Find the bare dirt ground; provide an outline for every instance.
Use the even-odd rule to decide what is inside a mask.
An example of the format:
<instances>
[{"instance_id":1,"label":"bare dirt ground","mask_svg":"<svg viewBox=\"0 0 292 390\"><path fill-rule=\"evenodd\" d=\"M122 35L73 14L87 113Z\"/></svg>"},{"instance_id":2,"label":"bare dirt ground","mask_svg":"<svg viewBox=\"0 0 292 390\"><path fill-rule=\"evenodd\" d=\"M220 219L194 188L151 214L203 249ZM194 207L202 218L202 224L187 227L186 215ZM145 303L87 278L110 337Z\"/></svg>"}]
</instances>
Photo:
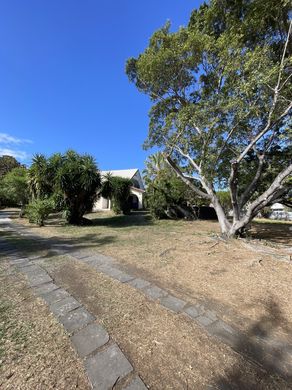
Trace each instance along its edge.
<instances>
[{"instance_id":1,"label":"bare dirt ground","mask_svg":"<svg viewBox=\"0 0 292 390\"><path fill-rule=\"evenodd\" d=\"M5 258L1 256L0 269L0 388L4 390L61 389L70 389L89 390L90 387L83 369L82 362L78 360L67 336L62 328L49 312L45 304L33 295L32 291L28 288L24 277L15 270L11 273Z\"/></svg>"},{"instance_id":2,"label":"bare dirt ground","mask_svg":"<svg viewBox=\"0 0 292 390\"><path fill-rule=\"evenodd\" d=\"M252 344L261 332L291 342L292 326L292 287L291 283L292 269L288 254L292 243L292 224L282 224L258 223L253 226L253 236L258 239L251 244L256 248L251 248L248 241L234 240L227 243L218 239L218 226L217 222L201 221L192 222L178 221L151 221L147 215L140 214L127 217L117 217L101 214L91 214L93 225L80 227L65 226L58 216L53 217L45 228L30 226L32 232L48 237L52 237L63 245L70 244L89 253L97 251L115 257L127 269L138 276L142 276L170 292L191 302L199 300L211 306L227 321L243 330ZM49 252L44 255L44 263L55 279L99 317L133 363L143 379L154 389L212 389L211 385L233 389L287 389L291 387L272 374L279 357L275 356L272 365L265 367L269 374L247 361L230 349L209 336L199 327L183 316L171 314L154 302L150 302L129 286L122 285L69 258L61 262L50 256ZM15 214L17 222L26 225L26 220L18 220Z\"/></svg>"}]
</instances>

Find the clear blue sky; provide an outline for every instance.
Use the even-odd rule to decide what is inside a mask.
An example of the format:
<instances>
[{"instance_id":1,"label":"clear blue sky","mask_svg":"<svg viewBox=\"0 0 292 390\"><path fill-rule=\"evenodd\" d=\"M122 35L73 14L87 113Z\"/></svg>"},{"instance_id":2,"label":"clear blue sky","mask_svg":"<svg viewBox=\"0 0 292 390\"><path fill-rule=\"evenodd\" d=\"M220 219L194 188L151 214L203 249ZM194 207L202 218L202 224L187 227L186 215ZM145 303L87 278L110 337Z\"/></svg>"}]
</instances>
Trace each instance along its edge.
<instances>
[{"instance_id":1,"label":"clear blue sky","mask_svg":"<svg viewBox=\"0 0 292 390\"><path fill-rule=\"evenodd\" d=\"M136 56L144 50L152 33L169 19L174 29L187 23L191 10L197 7L201 1L183 0L114 0L9 0L1 1L0 16L0 154L12 153L27 163L35 152L48 154L72 148L82 153L87 152L95 157L101 169L142 168L146 157L149 153L142 150L142 144L147 135L149 103L148 98L137 91L129 82L124 72L126 59L131 56Z\"/></svg>"}]
</instances>

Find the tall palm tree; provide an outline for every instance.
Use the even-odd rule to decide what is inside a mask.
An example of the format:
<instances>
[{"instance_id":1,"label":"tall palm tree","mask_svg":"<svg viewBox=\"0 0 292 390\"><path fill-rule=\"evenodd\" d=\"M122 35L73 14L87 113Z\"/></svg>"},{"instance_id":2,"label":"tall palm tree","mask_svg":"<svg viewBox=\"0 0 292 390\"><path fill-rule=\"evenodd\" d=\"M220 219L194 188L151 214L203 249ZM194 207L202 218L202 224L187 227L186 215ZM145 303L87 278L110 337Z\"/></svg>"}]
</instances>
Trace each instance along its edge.
<instances>
[{"instance_id":1,"label":"tall palm tree","mask_svg":"<svg viewBox=\"0 0 292 390\"><path fill-rule=\"evenodd\" d=\"M42 154L35 154L32 160L32 164L28 172L28 182L31 195L33 199L40 199L46 196L51 186L50 181L48 175L48 165L46 157Z\"/></svg>"}]
</instances>

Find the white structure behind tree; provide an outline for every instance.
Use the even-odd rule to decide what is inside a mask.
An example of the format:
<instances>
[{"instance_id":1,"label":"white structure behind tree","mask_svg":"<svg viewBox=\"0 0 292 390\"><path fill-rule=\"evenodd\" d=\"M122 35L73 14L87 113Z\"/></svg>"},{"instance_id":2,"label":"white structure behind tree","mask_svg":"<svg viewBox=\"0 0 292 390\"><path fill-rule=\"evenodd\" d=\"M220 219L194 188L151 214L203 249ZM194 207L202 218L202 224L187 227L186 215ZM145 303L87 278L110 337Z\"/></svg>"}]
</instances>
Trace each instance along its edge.
<instances>
[{"instance_id":1,"label":"white structure behind tree","mask_svg":"<svg viewBox=\"0 0 292 390\"><path fill-rule=\"evenodd\" d=\"M270 219L285 220L292 220L292 212L288 210L289 209L282 204L280 203L276 203L271 206L271 211L272 211L269 217Z\"/></svg>"},{"instance_id":2,"label":"white structure behind tree","mask_svg":"<svg viewBox=\"0 0 292 390\"><path fill-rule=\"evenodd\" d=\"M132 180L132 186L130 190L131 194L130 197L131 209L138 210L143 209L143 199L145 191L144 185L139 169L130 169L126 170L121 170L101 171L101 175L102 179L109 173L113 176L117 177L121 177ZM100 197L96 202L93 208L93 211L104 210L110 210L112 205L111 204L111 200L106 198Z\"/></svg>"}]
</instances>

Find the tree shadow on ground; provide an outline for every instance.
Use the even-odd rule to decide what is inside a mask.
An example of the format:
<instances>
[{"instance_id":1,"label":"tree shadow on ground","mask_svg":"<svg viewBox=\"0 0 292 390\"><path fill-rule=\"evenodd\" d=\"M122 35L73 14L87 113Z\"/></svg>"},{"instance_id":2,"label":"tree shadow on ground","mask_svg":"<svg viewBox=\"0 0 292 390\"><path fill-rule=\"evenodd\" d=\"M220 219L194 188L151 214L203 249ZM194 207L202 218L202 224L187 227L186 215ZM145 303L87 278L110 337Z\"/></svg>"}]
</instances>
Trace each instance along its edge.
<instances>
[{"instance_id":1,"label":"tree shadow on ground","mask_svg":"<svg viewBox=\"0 0 292 390\"><path fill-rule=\"evenodd\" d=\"M145 226L152 225L153 221L151 217L148 212L143 211L138 212L133 212L129 215L118 215L110 217L106 216L107 217L103 217L91 218L90 220L93 226L103 226L107 227L120 228L136 226Z\"/></svg>"},{"instance_id":2,"label":"tree shadow on ground","mask_svg":"<svg viewBox=\"0 0 292 390\"><path fill-rule=\"evenodd\" d=\"M5 242L10 244L13 249L20 252L21 256L26 257L42 259L69 254L75 252L93 249L98 249L102 246L114 242L115 237L110 235L98 237L97 233L83 235L82 237L76 238L53 237L47 238L31 234L22 235L20 231L25 230L25 228L17 228L18 235L15 231L2 231L0 236L5 239ZM0 243L0 257L4 257L6 252L5 246L2 250Z\"/></svg>"},{"instance_id":3,"label":"tree shadow on ground","mask_svg":"<svg viewBox=\"0 0 292 390\"><path fill-rule=\"evenodd\" d=\"M254 221L252 224L252 228L250 232L251 237L256 239L267 240L279 244L292 244L292 224L286 223L279 223L281 222L274 223L270 223L258 222Z\"/></svg>"},{"instance_id":4,"label":"tree shadow on ground","mask_svg":"<svg viewBox=\"0 0 292 390\"><path fill-rule=\"evenodd\" d=\"M283 390L292 388L292 347L291 340L280 338L279 334L291 335L292 330L291 326L282 313L279 306L272 298L266 306L266 314L258 321L250 327L246 333L236 337L235 344L231 347L245 357L240 359L221 377L215 379L214 386L210 386L210 389L231 390L257 390L276 389Z\"/></svg>"},{"instance_id":5,"label":"tree shadow on ground","mask_svg":"<svg viewBox=\"0 0 292 390\"><path fill-rule=\"evenodd\" d=\"M101 226L106 227L119 228L139 226L147 226L153 224L153 220L149 213L143 210L144 211L133 211L128 215L116 215L112 216L111 214L107 215L105 212L101 213L97 212L91 213L84 216L86 221L88 221L88 225L86 224L83 226ZM62 213L58 212L59 213L53 213L49 215L45 222L45 227L52 227L71 226L66 224L66 222L62 216ZM7 218L15 219L19 218L19 210L11 209L3 209L5 210L0 210L2 217ZM36 228L40 228L36 225L31 224L28 226L24 226L22 227L32 229ZM82 228L83 224L78 227Z\"/></svg>"}]
</instances>

